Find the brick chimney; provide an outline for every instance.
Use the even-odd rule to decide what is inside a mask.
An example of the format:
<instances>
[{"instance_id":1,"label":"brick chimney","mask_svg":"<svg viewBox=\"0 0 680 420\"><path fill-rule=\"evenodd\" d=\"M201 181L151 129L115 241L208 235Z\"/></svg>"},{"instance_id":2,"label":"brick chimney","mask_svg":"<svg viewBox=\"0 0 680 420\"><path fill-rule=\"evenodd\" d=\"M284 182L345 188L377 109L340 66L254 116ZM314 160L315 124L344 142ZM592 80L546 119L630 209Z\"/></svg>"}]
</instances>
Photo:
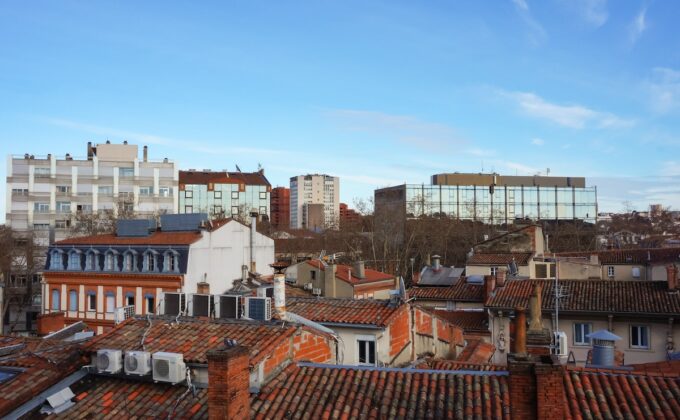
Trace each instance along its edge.
<instances>
[{"instance_id":1,"label":"brick chimney","mask_svg":"<svg viewBox=\"0 0 680 420\"><path fill-rule=\"evenodd\" d=\"M493 276L489 275L485 275L484 278L484 292L485 302L488 301L496 286L496 278Z\"/></svg>"},{"instance_id":2,"label":"brick chimney","mask_svg":"<svg viewBox=\"0 0 680 420\"><path fill-rule=\"evenodd\" d=\"M533 369L533 362L525 355L518 355L513 353L508 355L509 386L511 407L511 419L536 419L536 379Z\"/></svg>"},{"instance_id":3,"label":"brick chimney","mask_svg":"<svg viewBox=\"0 0 680 420\"><path fill-rule=\"evenodd\" d=\"M510 354L508 358L509 386L511 406L511 417L519 419L565 419L564 403L565 399L564 380L564 369L556 356L537 356Z\"/></svg>"},{"instance_id":4,"label":"brick chimney","mask_svg":"<svg viewBox=\"0 0 680 420\"><path fill-rule=\"evenodd\" d=\"M499 267L496 272L496 277L495 284L496 282L496 287L504 287L506 279L507 273L507 268L503 267Z\"/></svg>"},{"instance_id":5,"label":"brick chimney","mask_svg":"<svg viewBox=\"0 0 680 420\"><path fill-rule=\"evenodd\" d=\"M677 288L677 282L678 268L673 264L666 266L667 276L667 280L668 290L671 291L675 291Z\"/></svg>"},{"instance_id":6,"label":"brick chimney","mask_svg":"<svg viewBox=\"0 0 680 420\"><path fill-rule=\"evenodd\" d=\"M539 419L565 419L565 414L564 403L565 399L564 380L564 368L560 363L556 356L540 356L541 363L537 363L534 369L536 381L536 417Z\"/></svg>"},{"instance_id":7,"label":"brick chimney","mask_svg":"<svg viewBox=\"0 0 680 420\"><path fill-rule=\"evenodd\" d=\"M37 334L41 336L63 329L65 326L65 312L53 312L46 314L41 314L37 316Z\"/></svg>"},{"instance_id":8,"label":"brick chimney","mask_svg":"<svg viewBox=\"0 0 680 420\"><path fill-rule=\"evenodd\" d=\"M525 308L521 307L517 307L515 310L516 314L515 325L514 352L520 354L527 354L526 339L526 319Z\"/></svg>"},{"instance_id":9,"label":"brick chimney","mask_svg":"<svg viewBox=\"0 0 680 420\"><path fill-rule=\"evenodd\" d=\"M207 351L208 365L208 411L209 419L241 419L250 417L249 366L249 349L233 342L224 348Z\"/></svg>"},{"instance_id":10,"label":"brick chimney","mask_svg":"<svg viewBox=\"0 0 680 420\"><path fill-rule=\"evenodd\" d=\"M209 283L205 282L198 282L197 285L197 293L200 294L210 294L210 287Z\"/></svg>"}]
</instances>

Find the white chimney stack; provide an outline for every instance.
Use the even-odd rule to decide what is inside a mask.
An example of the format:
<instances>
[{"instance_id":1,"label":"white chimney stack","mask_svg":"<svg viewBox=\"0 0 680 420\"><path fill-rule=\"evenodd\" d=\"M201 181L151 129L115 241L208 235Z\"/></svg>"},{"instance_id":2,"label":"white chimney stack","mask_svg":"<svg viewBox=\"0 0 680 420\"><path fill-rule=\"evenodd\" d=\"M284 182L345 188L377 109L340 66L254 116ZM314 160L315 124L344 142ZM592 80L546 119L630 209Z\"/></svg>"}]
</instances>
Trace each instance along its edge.
<instances>
[{"instance_id":1,"label":"white chimney stack","mask_svg":"<svg viewBox=\"0 0 680 420\"><path fill-rule=\"evenodd\" d=\"M281 319L285 319L286 315L286 309L285 286L285 274L278 273L274 275L274 305L275 313L277 313Z\"/></svg>"},{"instance_id":2,"label":"white chimney stack","mask_svg":"<svg viewBox=\"0 0 680 420\"><path fill-rule=\"evenodd\" d=\"M257 272L256 268L255 247L255 241L257 230L257 218L258 214L255 212L251 212L250 217L251 215L250 238L250 272Z\"/></svg>"}]
</instances>

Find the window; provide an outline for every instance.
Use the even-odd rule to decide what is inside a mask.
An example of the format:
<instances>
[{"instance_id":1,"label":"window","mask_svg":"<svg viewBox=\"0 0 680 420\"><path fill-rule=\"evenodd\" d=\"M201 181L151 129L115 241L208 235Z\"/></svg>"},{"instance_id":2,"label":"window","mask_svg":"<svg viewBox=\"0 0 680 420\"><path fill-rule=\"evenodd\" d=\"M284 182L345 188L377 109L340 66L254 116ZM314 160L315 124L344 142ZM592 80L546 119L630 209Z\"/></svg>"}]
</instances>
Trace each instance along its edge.
<instances>
[{"instance_id":1,"label":"window","mask_svg":"<svg viewBox=\"0 0 680 420\"><path fill-rule=\"evenodd\" d=\"M119 177L133 177L134 175L134 168L119 168Z\"/></svg>"},{"instance_id":2,"label":"window","mask_svg":"<svg viewBox=\"0 0 680 420\"><path fill-rule=\"evenodd\" d=\"M50 265L50 269L53 270L63 270L63 259L61 250L56 249L51 252Z\"/></svg>"},{"instance_id":3,"label":"window","mask_svg":"<svg viewBox=\"0 0 680 420\"><path fill-rule=\"evenodd\" d=\"M49 203L40 203L36 202L35 204L34 202L34 212L37 213L49 213L50 209L49 207Z\"/></svg>"},{"instance_id":4,"label":"window","mask_svg":"<svg viewBox=\"0 0 680 420\"><path fill-rule=\"evenodd\" d=\"M70 228L71 224L71 221L69 220L56 220L55 223L55 228L58 229L66 229Z\"/></svg>"},{"instance_id":5,"label":"window","mask_svg":"<svg viewBox=\"0 0 680 420\"><path fill-rule=\"evenodd\" d=\"M28 195L28 189L12 189L12 195L17 195L24 196Z\"/></svg>"},{"instance_id":6,"label":"window","mask_svg":"<svg viewBox=\"0 0 680 420\"><path fill-rule=\"evenodd\" d=\"M192 199L193 197L193 191L189 190L185 191L185 198L188 199Z\"/></svg>"},{"instance_id":7,"label":"window","mask_svg":"<svg viewBox=\"0 0 680 420\"><path fill-rule=\"evenodd\" d=\"M155 312L155 299L153 295L151 294L146 294L145 297L146 308L146 312L152 314Z\"/></svg>"},{"instance_id":8,"label":"window","mask_svg":"<svg viewBox=\"0 0 680 420\"><path fill-rule=\"evenodd\" d=\"M265 192L260 192L259 195L260 199L261 199L265 200L267 197L267 193Z\"/></svg>"},{"instance_id":9,"label":"window","mask_svg":"<svg viewBox=\"0 0 680 420\"><path fill-rule=\"evenodd\" d=\"M632 267L632 277L635 278L640 278L640 268L638 267Z\"/></svg>"},{"instance_id":10,"label":"window","mask_svg":"<svg viewBox=\"0 0 680 420\"><path fill-rule=\"evenodd\" d=\"M630 330L630 348L646 349L650 349L649 336L650 338L649 330L649 326L639 325L631 325Z\"/></svg>"},{"instance_id":11,"label":"window","mask_svg":"<svg viewBox=\"0 0 680 420\"><path fill-rule=\"evenodd\" d=\"M588 323L574 323L574 345L590 345L590 339L586 336L591 333L592 329L592 324Z\"/></svg>"},{"instance_id":12,"label":"window","mask_svg":"<svg viewBox=\"0 0 680 420\"><path fill-rule=\"evenodd\" d=\"M40 178L49 177L50 175L50 168L48 167L36 167L34 170L34 176Z\"/></svg>"},{"instance_id":13,"label":"window","mask_svg":"<svg viewBox=\"0 0 680 420\"><path fill-rule=\"evenodd\" d=\"M239 210L238 206L232 206L232 211L231 209L232 217L237 215L239 214Z\"/></svg>"},{"instance_id":14,"label":"window","mask_svg":"<svg viewBox=\"0 0 680 420\"><path fill-rule=\"evenodd\" d=\"M75 290L70 290L69 293L69 311L77 311L78 309L78 292Z\"/></svg>"},{"instance_id":15,"label":"window","mask_svg":"<svg viewBox=\"0 0 680 420\"><path fill-rule=\"evenodd\" d=\"M495 276L497 274L498 270L499 267L497 267L493 266L495 267L490 267L490 272L491 276Z\"/></svg>"},{"instance_id":16,"label":"window","mask_svg":"<svg viewBox=\"0 0 680 420\"><path fill-rule=\"evenodd\" d=\"M267 214L267 208L265 207L260 207L259 212L262 216L263 215Z\"/></svg>"},{"instance_id":17,"label":"window","mask_svg":"<svg viewBox=\"0 0 680 420\"><path fill-rule=\"evenodd\" d=\"M231 198L234 199L238 199L239 197L239 192L237 191L232 191L231 194Z\"/></svg>"},{"instance_id":18,"label":"window","mask_svg":"<svg viewBox=\"0 0 680 420\"><path fill-rule=\"evenodd\" d=\"M79 251L73 251L69 252L68 265L68 270L81 270L81 256Z\"/></svg>"},{"instance_id":19,"label":"window","mask_svg":"<svg viewBox=\"0 0 680 420\"><path fill-rule=\"evenodd\" d=\"M313 270L310 272L310 276L311 280L316 280L316 270Z\"/></svg>"},{"instance_id":20,"label":"window","mask_svg":"<svg viewBox=\"0 0 680 420\"><path fill-rule=\"evenodd\" d=\"M144 258L144 268L143 266L144 271L150 271L152 272L157 270L157 257L155 252L150 250L145 253Z\"/></svg>"},{"instance_id":21,"label":"window","mask_svg":"<svg viewBox=\"0 0 680 420\"><path fill-rule=\"evenodd\" d=\"M49 223L37 223L33 225L34 230L49 230Z\"/></svg>"},{"instance_id":22,"label":"window","mask_svg":"<svg viewBox=\"0 0 680 420\"><path fill-rule=\"evenodd\" d=\"M144 186L139 188L139 195L142 196L148 196L153 195L153 186Z\"/></svg>"},{"instance_id":23,"label":"window","mask_svg":"<svg viewBox=\"0 0 680 420\"><path fill-rule=\"evenodd\" d=\"M118 271L118 259L117 254L115 251L111 250L106 253L105 258L104 270L107 271Z\"/></svg>"},{"instance_id":24,"label":"window","mask_svg":"<svg viewBox=\"0 0 680 420\"><path fill-rule=\"evenodd\" d=\"M613 266L608 266L607 269L608 277L613 278L615 274L615 267Z\"/></svg>"},{"instance_id":25,"label":"window","mask_svg":"<svg viewBox=\"0 0 680 420\"><path fill-rule=\"evenodd\" d=\"M57 193L63 194L67 194L71 192L71 186L62 185L56 187Z\"/></svg>"},{"instance_id":26,"label":"window","mask_svg":"<svg viewBox=\"0 0 680 420\"><path fill-rule=\"evenodd\" d=\"M170 195L170 191L171 191L169 187L160 187L159 190L159 195L162 197L169 197Z\"/></svg>"},{"instance_id":27,"label":"window","mask_svg":"<svg viewBox=\"0 0 680 420\"><path fill-rule=\"evenodd\" d=\"M71 209L71 204L70 202L58 201L56 204L56 209L57 213L70 213Z\"/></svg>"},{"instance_id":28,"label":"window","mask_svg":"<svg viewBox=\"0 0 680 420\"><path fill-rule=\"evenodd\" d=\"M96 311L97 307L96 296L96 292L92 291L88 291L87 294L87 310L90 311Z\"/></svg>"},{"instance_id":29,"label":"window","mask_svg":"<svg viewBox=\"0 0 680 420\"><path fill-rule=\"evenodd\" d=\"M129 251L125 253L124 257L124 261L123 270L129 272L136 271L136 260L137 260L136 256L133 251Z\"/></svg>"},{"instance_id":30,"label":"window","mask_svg":"<svg viewBox=\"0 0 680 420\"><path fill-rule=\"evenodd\" d=\"M127 292L126 295L125 302L125 306L135 306L135 297L133 292Z\"/></svg>"},{"instance_id":31,"label":"window","mask_svg":"<svg viewBox=\"0 0 680 420\"><path fill-rule=\"evenodd\" d=\"M221 199L222 197L222 192L220 191L215 191L214 194L214 199Z\"/></svg>"},{"instance_id":32,"label":"window","mask_svg":"<svg viewBox=\"0 0 680 420\"><path fill-rule=\"evenodd\" d=\"M185 208L185 213L189 214L193 213L193 206L189 205L186 205Z\"/></svg>"},{"instance_id":33,"label":"window","mask_svg":"<svg viewBox=\"0 0 680 420\"><path fill-rule=\"evenodd\" d=\"M164 254L164 271L169 271L174 272L178 271L178 255L173 251L169 251Z\"/></svg>"},{"instance_id":34,"label":"window","mask_svg":"<svg viewBox=\"0 0 680 420\"><path fill-rule=\"evenodd\" d=\"M92 271L97 270L99 269L98 256L96 252L94 251L89 251L86 256L85 269L85 270Z\"/></svg>"},{"instance_id":35,"label":"window","mask_svg":"<svg viewBox=\"0 0 680 420\"><path fill-rule=\"evenodd\" d=\"M109 196L113 195L113 187L111 186L100 186L99 185L98 190L99 195L105 195Z\"/></svg>"},{"instance_id":36,"label":"window","mask_svg":"<svg viewBox=\"0 0 680 420\"><path fill-rule=\"evenodd\" d=\"M56 289L52 289L52 295L51 306L52 310L60 310L60 303L61 305L60 298L60 291Z\"/></svg>"},{"instance_id":37,"label":"window","mask_svg":"<svg viewBox=\"0 0 680 420\"><path fill-rule=\"evenodd\" d=\"M547 276L547 268L546 264L536 264L535 269L536 274L536 278L546 278Z\"/></svg>"},{"instance_id":38,"label":"window","mask_svg":"<svg viewBox=\"0 0 680 420\"><path fill-rule=\"evenodd\" d=\"M213 214L215 215L219 215L221 214L223 210L221 205L217 205L213 206Z\"/></svg>"},{"instance_id":39,"label":"window","mask_svg":"<svg viewBox=\"0 0 680 420\"><path fill-rule=\"evenodd\" d=\"M113 313L115 308L115 296L113 292L106 292L105 296L106 298L106 312L109 313Z\"/></svg>"},{"instance_id":40,"label":"window","mask_svg":"<svg viewBox=\"0 0 680 420\"><path fill-rule=\"evenodd\" d=\"M359 350L359 356L358 365L366 365L375 366L376 362L375 351L375 341L373 337L365 339L357 339Z\"/></svg>"}]
</instances>

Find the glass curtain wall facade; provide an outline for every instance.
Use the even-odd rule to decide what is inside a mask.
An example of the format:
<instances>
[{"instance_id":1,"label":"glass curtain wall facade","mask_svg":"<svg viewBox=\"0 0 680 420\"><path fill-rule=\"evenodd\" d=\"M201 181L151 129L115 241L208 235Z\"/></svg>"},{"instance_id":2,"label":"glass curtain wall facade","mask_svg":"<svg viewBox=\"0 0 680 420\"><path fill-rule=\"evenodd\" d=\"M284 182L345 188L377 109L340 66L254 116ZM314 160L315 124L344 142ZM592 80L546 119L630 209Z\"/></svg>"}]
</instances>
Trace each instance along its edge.
<instances>
[{"instance_id":1,"label":"glass curtain wall facade","mask_svg":"<svg viewBox=\"0 0 680 420\"><path fill-rule=\"evenodd\" d=\"M578 219L595 224L597 212L597 195L595 187L499 186L492 188L487 186L425 185L408 184L376 191L376 207L382 206L382 192L389 189L389 201L403 200L407 219L423 216L446 216L466 220L475 220L491 224L511 223L516 219L549 220L569 220ZM396 190L403 189L401 193Z\"/></svg>"},{"instance_id":2,"label":"glass curtain wall facade","mask_svg":"<svg viewBox=\"0 0 680 420\"><path fill-rule=\"evenodd\" d=\"M247 218L252 210L259 214L268 217L270 213L270 187L263 185L248 185L244 187L240 184L222 184L214 183L209 191L208 185L194 184L184 185L184 190L180 193L179 206L180 213L207 213L214 217Z\"/></svg>"}]
</instances>

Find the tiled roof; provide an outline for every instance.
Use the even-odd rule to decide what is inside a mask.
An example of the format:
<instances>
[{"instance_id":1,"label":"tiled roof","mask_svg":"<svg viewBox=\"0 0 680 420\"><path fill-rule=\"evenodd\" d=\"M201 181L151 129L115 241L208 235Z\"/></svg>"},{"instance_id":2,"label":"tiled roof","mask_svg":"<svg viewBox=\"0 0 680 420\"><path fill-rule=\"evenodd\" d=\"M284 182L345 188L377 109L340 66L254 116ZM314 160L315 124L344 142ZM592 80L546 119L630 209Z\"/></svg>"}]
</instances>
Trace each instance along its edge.
<instances>
[{"instance_id":1,"label":"tiled roof","mask_svg":"<svg viewBox=\"0 0 680 420\"><path fill-rule=\"evenodd\" d=\"M566 296L560 300L560 311L650 314L668 315L680 313L680 293L668 293L666 281L624 281L602 280L560 280L560 286L564 288ZM493 308L512 309L518 306L528 307L529 298L533 290L533 284L542 284L542 308L551 312L554 308L554 280L509 280L504 287L496 288L486 305Z\"/></svg>"},{"instance_id":2,"label":"tiled roof","mask_svg":"<svg viewBox=\"0 0 680 420\"><path fill-rule=\"evenodd\" d=\"M416 371L405 369L386 369L347 367L328 367L302 365L291 365L265 387L261 391L252 402L251 409L252 417L257 419L284 418L290 414L303 413L311 418L429 418L446 419L470 417L485 418L510 418L508 379L506 375L478 375L441 371Z\"/></svg>"},{"instance_id":3,"label":"tiled roof","mask_svg":"<svg viewBox=\"0 0 680 420\"><path fill-rule=\"evenodd\" d=\"M77 344L67 344L50 340L33 339L29 338L7 340L3 337L3 347L15 344L25 344L26 346L19 351L0 357L0 368L18 368L19 372L14 378L0 384L0 416L4 416L30 400L38 394L44 391L78 369L83 363Z\"/></svg>"},{"instance_id":4,"label":"tiled roof","mask_svg":"<svg viewBox=\"0 0 680 420\"><path fill-rule=\"evenodd\" d=\"M680 263L680 248L661 248L639 249L630 249L597 251L575 252L565 252L556 254L557 256L568 257L577 257L590 258L591 255L597 255L598 259L601 264L635 264L640 265L669 263L673 262Z\"/></svg>"},{"instance_id":5,"label":"tiled roof","mask_svg":"<svg viewBox=\"0 0 680 420\"><path fill-rule=\"evenodd\" d=\"M391 306L387 300L319 298L292 298L286 300L286 309L289 311L313 321L320 323L329 323L371 325L382 328L388 326L395 315L405 306Z\"/></svg>"},{"instance_id":6,"label":"tiled roof","mask_svg":"<svg viewBox=\"0 0 680 420\"><path fill-rule=\"evenodd\" d=\"M448 300L455 301L478 302L484 302L483 284L472 284L467 282L465 277L461 277L455 285L448 287L414 287L408 290L409 297L414 297L418 300L438 300L443 301Z\"/></svg>"},{"instance_id":7,"label":"tiled roof","mask_svg":"<svg viewBox=\"0 0 680 420\"><path fill-rule=\"evenodd\" d=\"M160 419L175 418L208 418L208 406L207 389L197 389L195 394L191 392L183 396L187 390L187 386L148 382L137 380L90 375L70 387L76 395L74 406L56 416L56 418L72 419L77 418L152 418Z\"/></svg>"},{"instance_id":8,"label":"tiled roof","mask_svg":"<svg viewBox=\"0 0 680 420\"><path fill-rule=\"evenodd\" d=\"M456 361L466 363L481 364L488 363L495 352L495 346L491 344L478 339L468 339L467 344L461 353L456 357Z\"/></svg>"},{"instance_id":9,"label":"tiled roof","mask_svg":"<svg viewBox=\"0 0 680 420\"><path fill-rule=\"evenodd\" d=\"M476 363L456 361L438 359L434 359L427 362L427 364L421 367L439 370L469 370L492 371L504 371L508 367L486 363Z\"/></svg>"},{"instance_id":10,"label":"tiled roof","mask_svg":"<svg viewBox=\"0 0 680 420\"><path fill-rule=\"evenodd\" d=\"M365 278L358 278L354 269L352 266L339 264L336 267L336 277L341 280L353 285L362 284L386 280L393 280L395 276L375 270L367 268L365 268ZM325 270L326 266L318 260L308 260L306 263L318 269ZM351 272L351 278L350 275L350 270Z\"/></svg>"},{"instance_id":11,"label":"tiled roof","mask_svg":"<svg viewBox=\"0 0 680 420\"><path fill-rule=\"evenodd\" d=\"M415 273L416 275L414 281L417 284L423 286L450 286L457 282L465 270L464 268L460 268L441 266L438 270L434 270L432 266L427 266L419 273Z\"/></svg>"},{"instance_id":12,"label":"tiled roof","mask_svg":"<svg viewBox=\"0 0 680 420\"><path fill-rule=\"evenodd\" d=\"M509 265L514 259L517 265L527 265L532 257L533 253L527 252L517 252L513 253L476 253L467 259L466 265Z\"/></svg>"},{"instance_id":13,"label":"tiled roof","mask_svg":"<svg viewBox=\"0 0 680 420\"><path fill-rule=\"evenodd\" d=\"M608 371L579 368L568 368L565 372L564 378L566 419L595 418L610 418L671 419L680 418L680 379L679 375L643 374L612 370Z\"/></svg>"},{"instance_id":14,"label":"tiled roof","mask_svg":"<svg viewBox=\"0 0 680 420\"><path fill-rule=\"evenodd\" d=\"M210 320L187 318L180 318L177 325L174 317L151 317L152 325L147 332L148 323L145 317L131 318L120 324L107 334L97 336L85 346L85 350L94 352L100 349L113 348L124 350L142 350L141 340L146 330L145 342L146 350L153 353L159 351L183 353L185 362L207 363L206 352L222 344L225 338L233 339L250 348L250 362L253 366L271 354L282 340L293 335L298 327L292 325L273 322L269 323L241 320Z\"/></svg>"},{"instance_id":15,"label":"tiled roof","mask_svg":"<svg viewBox=\"0 0 680 420\"><path fill-rule=\"evenodd\" d=\"M265 176L263 172L236 172L214 171L179 171L179 183L184 184L195 184L206 185L209 183L221 183L232 184L243 183L247 185L260 185L269 186L271 185Z\"/></svg>"},{"instance_id":16,"label":"tiled roof","mask_svg":"<svg viewBox=\"0 0 680 420\"><path fill-rule=\"evenodd\" d=\"M434 310L435 314L453 324L463 329L464 333L489 333L488 314L484 311L458 311Z\"/></svg>"},{"instance_id":17,"label":"tiled roof","mask_svg":"<svg viewBox=\"0 0 680 420\"><path fill-rule=\"evenodd\" d=\"M168 232L156 231L145 237L121 237L114 234L107 234L69 238L55 243L55 245L189 245L199 240L202 236L200 232Z\"/></svg>"}]
</instances>

